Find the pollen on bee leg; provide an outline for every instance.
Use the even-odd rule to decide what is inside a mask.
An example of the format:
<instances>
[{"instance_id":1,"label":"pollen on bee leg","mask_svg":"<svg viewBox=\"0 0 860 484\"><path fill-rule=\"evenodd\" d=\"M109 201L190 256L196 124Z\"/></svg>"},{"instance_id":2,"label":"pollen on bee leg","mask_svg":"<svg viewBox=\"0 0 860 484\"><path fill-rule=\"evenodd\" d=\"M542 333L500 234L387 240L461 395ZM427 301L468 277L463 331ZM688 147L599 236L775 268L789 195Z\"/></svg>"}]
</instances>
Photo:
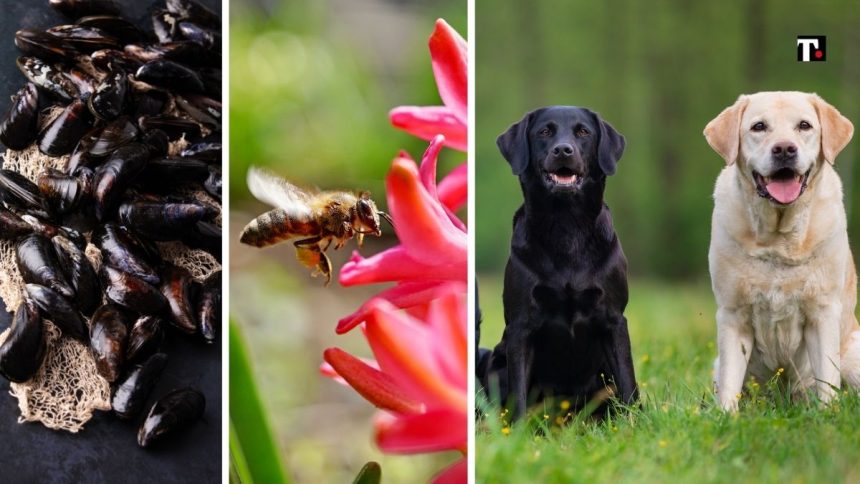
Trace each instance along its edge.
<instances>
[{"instance_id":1,"label":"pollen on bee leg","mask_svg":"<svg viewBox=\"0 0 860 484\"><path fill-rule=\"evenodd\" d=\"M357 243L359 247L362 247L364 238L364 233L358 233L356 237Z\"/></svg>"}]
</instances>

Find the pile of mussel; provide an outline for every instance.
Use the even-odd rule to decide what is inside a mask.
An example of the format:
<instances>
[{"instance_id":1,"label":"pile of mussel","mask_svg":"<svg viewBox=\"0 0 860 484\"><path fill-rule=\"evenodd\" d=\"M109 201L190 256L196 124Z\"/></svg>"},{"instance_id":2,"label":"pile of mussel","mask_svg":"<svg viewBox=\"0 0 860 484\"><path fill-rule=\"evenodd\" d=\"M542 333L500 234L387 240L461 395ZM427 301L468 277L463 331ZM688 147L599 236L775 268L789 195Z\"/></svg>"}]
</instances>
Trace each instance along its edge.
<instances>
[{"instance_id":1,"label":"pile of mussel","mask_svg":"<svg viewBox=\"0 0 860 484\"><path fill-rule=\"evenodd\" d=\"M123 420L140 416L168 360L160 350L165 337L182 333L209 343L215 340L221 317L221 271L197 281L188 270L166 261L156 242L177 242L209 253L221 261L220 201L221 197L221 63L220 16L192 0L168 0L152 7L151 31L123 18L114 0L50 0L51 5L75 22L42 30L29 28L16 32L15 43L22 53L16 64L28 82L13 98L10 110L0 121L0 141L11 150L27 150L52 159L68 160L63 169L46 168L34 182L16 171L0 168L0 238L15 244L17 266L26 286L7 338L0 348L0 374L13 382L27 382L39 371L47 351L43 320L51 321L63 334L89 346L99 374L113 386L112 411ZM192 388L179 388L156 400L139 429L138 444L144 447L200 419L206 403L202 393Z\"/></svg>"}]
</instances>

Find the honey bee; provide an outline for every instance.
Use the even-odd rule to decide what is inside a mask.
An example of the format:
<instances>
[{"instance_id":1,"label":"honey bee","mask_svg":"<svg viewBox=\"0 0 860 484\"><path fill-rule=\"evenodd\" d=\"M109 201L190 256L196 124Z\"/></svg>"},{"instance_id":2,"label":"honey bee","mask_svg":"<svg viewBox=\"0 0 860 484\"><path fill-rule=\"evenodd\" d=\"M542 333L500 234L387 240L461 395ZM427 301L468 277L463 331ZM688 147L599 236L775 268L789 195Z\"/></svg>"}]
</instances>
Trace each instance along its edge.
<instances>
[{"instance_id":1,"label":"honey bee","mask_svg":"<svg viewBox=\"0 0 860 484\"><path fill-rule=\"evenodd\" d=\"M260 215L244 227L239 242L257 247L265 247L295 238L302 238L293 242L298 260L309 269L313 269L312 276L323 275L327 286L331 280L331 263L325 252L333 242L335 249L340 249L355 236L360 247L365 235L381 236L380 216L393 226L393 222L388 214L378 210L368 191L362 191L357 194L344 191L315 192L300 188L264 169L251 167L248 173L247 182L250 192L259 200L276 208Z\"/></svg>"}]
</instances>

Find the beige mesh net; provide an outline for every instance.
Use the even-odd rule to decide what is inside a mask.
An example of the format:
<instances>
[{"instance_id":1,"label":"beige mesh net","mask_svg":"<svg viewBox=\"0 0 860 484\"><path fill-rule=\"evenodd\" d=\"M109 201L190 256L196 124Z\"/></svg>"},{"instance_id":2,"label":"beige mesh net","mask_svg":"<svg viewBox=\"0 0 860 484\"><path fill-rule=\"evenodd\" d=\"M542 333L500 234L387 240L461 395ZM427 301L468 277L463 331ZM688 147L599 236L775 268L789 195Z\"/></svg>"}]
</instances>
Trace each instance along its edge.
<instances>
[{"instance_id":1,"label":"beige mesh net","mask_svg":"<svg viewBox=\"0 0 860 484\"><path fill-rule=\"evenodd\" d=\"M98 374L93 357L88 347L70 338L61 338L61 332L55 325L45 322L48 350L42 367L33 379L23 384L12 383L10 394L17 398L20 412L19 422L39 422L49 428L78 432L97 410L110 411L110 387L107 381ZM189 271L196 280L202 280L221 268L217 260L205 251L192 249L178 242L157 243L164 259ZM8 311L16 310L22 299L23 281L17 267L14 243L0 240L0 296L6 302ZM53 158L42 155L35 145L21 151L6 150L3 168L15 170L35 182L39 174L49 167L64 170L69 157ZM184 194L219 207L220 203L204 191L187 189ZM89 243L85 253L98 271L101 261L100 250ZM187 142L180 140L170 145L170 154L178 154ZM0 345L9 333L8 329L0 335ZM215 223L221 224L220 214Z\"/></svg>"}]
</instances>

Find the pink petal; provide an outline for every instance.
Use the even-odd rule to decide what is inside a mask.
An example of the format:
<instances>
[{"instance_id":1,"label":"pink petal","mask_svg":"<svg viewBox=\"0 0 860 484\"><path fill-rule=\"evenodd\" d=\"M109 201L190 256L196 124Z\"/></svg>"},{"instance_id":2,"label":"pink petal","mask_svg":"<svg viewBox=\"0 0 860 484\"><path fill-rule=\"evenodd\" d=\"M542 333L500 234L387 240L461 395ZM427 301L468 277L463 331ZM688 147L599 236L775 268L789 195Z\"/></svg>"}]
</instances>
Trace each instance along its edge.
<instances>
[{"instance_id":1,"label":"pink petal","mask_svg":"<svg viewBox=\"0 0 860 484\"><path fill-rule=\"evenodd\" d=\"M458 210L467 203L468 193L468 167L465 162L454 169L443 179L438 183L437 190L438 197L442 204L452 211Z\"/></svg>"},{"instance_id":2,"label":"pink petal","mask_svg":"<svg viewBox=\"0 0 860 484\"><path fill-rule=\"evenodd\" d=\"M468 426L465 412L455 411L447 409L433 409L421 414L399 415L394 417L383 415L375 420L376 435L375 439L377 444L384 452L408 454L452 450L466 451Z\"/></svg>"},{"instance_id":3,"label":"pink petal","mask_svg":"<svg viewBox=\"0 0 860 484\"><path fill-rule=\"evenodd\" d=\"M350 386L348 382L344 378L340 376L334 368L328 362L323 362L320 366L319 370L322 375L329 378L342 385L346 386ZM379 370L378 364L375 360L364 358L358 358L363 362L372 368Z\"/></svg>"},{"instance_id":4,"label":"pink petal","mask_svg":"<svg viewBox=\"0 0 860 484\"><path fill-rule=\"evenodd\" d=\"M437 135L431 141L427 149L423 155L419 169L420 178L422 183L427 191L433 198L438 199L437 193L436 178L438 155L443 145L445 138L443 135Z\"/></svg>"},{"instance_id":5,"label":"pink petal","mask_svg":"<svg viewBox=\"0 0 860 484\"><path fill-rule=\"evenodd\" d=\"M428 313L425 319L431 326L431 330L436 334L440 341L447 342L444 346L438 345L431 348L434 353L440 372L449 383L459 387L465 392L468 384L467 327L467 310L465 302L465 292L454 292L453 288L449 288L448 292L430 303Z\"/></svg>"},{"instance_id":6,"label":"pink petal","mask_svg":"<svg viewBox=\"0 0 860 484\"><path fill-rule=\"evenodd\" d=\"M420 403L408 397L406 393L396 383L390 376L366 364L359 359L338 348L329 348L324 351L324 360L364 398L379 408L396 412L414 413L420 411L422 407Z\"/></svg>"},{"instance_id":7,"label":"pink petal","mask_svg":"<svg viewBox=\"0 0 860 484\"><path fill-rule=\"evenodd\" d=\"M461 151L466 151L468 144L468 130L465 121L460 119L448 107L438 106L419 107L415 106L400 106L390 111L389 116L392 125L420 138L428 141L441 134L445 137L445 146Z\"/></svg>"},{"instance_id":8,"label":"pink petal","mask_svg":"<svg viewBox=\"0 0 860 484\"><path fill-rule=\"evenodd\" d=\"M421 183L416 165L413 161L396 157L386 178L388 206L395 223L395 229L399 239L411 257L418 261L435 264L467 263L467 241L463 232L453 225L441 205L427 191Z\"/></svg>"},{"instance_id":9,"label":"pink petal","mask_svg":"<svg viewBox=\"0 0 860 484\"><path fill-rule=\"evenodd\" d=\"M408 308L414 306L426 304L434 298L439 297L438 288L445 282L441 281L420 281L418 282L407 282L399 284L384 291L373 297L384 299L399 308ZM364 304L356 311L340 320L336 328L336 333L343 334L349 331L366 319L370 306L369 301Z\"/></svg>"},{"instance_id":10,"label":"pink petal","mask_svg":"<svg viewBox=\"0 0 860 484\"><path fill-rule=\"evenodd\" d=\"M447 468L433 478L432 483L435 484L466 484L468 481L468 462L465 458L458 461L458 462Z\"/></svg>"},{"instance_id":11,"label":"pink petal","mask_svg":"<svg viewBox=\"0 0 860 484\"><path fill-rule=\"evenodd\" d=\"M339 279L340 285L347 286L387 282L412 282L432 280L465 280L467 276L467 268L465 263L460 262L432 261L428 264L420 263L409 256L402 244L367 258L363 258L355 251L350 261L341 268Z\"/></svg>"},{"instance_id":12,"label":"pink petal","mask_svg":"<svg viewBox=\"0 0 860 484\"><path fill-rule=\"evenodd\" d=\"M468 48L464 39L443 20L439 19L436 23L436 27L429 41L433 70L440 96L445 105L451 109L463 121L467 120L468 100Z\"/></svg>"}]
</instances>

